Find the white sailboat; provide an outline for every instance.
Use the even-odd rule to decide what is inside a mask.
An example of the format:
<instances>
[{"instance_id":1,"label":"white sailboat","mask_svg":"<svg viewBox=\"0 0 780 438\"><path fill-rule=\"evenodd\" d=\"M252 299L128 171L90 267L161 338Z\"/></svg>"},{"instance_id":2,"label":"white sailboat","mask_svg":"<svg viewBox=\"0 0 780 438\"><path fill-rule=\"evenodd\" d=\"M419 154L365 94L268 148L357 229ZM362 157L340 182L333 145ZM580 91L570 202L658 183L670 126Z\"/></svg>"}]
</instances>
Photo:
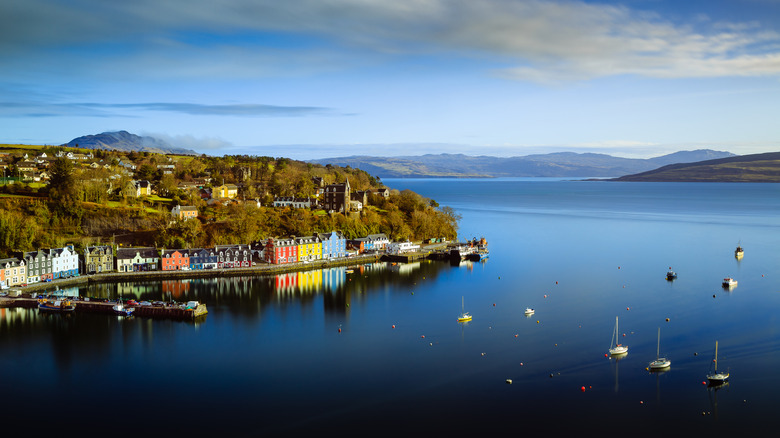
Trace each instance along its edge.
<instances>
[{"instance_id":1,"label":"white sailboat","mask_svg":"<svg viewBox=\"0 0 780 438\"><path fill-rule=\"evenodd\" d=\"M616 322L612 337L612 339L609 350L610 355L619 355L627 353L628 347L623 345L617 341L619 341L618 318L616 315Z\"/></svg>"},{"instance_id":2,"label":"white sailboat","mask_svg":"<svg viewBox=\"0 0 780 438\"><path fill-rule=\"evenodd\" d=\"M711 385L716 385L721 384L727 381L729 377L729 372L719 372L717 368L718 341L716 341L715 348L715 354L713 362L714 366L709 374L707 374L707 378Z\"/></svg>"},{"instance_id":3,"label":"white sailboat","mask_svg":"<svg viewBox=\"0 0 780 438\"><path fill-rule=\"evenodd\" d=\"M462 298L462 312L460 316L458 318L458 322L462 322L471 321L473 317L468 313L470 312L465 312L463 297Z\"/></svg>"},{"instance_id":4,"label":"white sailboat","mask_svg":"<svg viewBox=\"0 0 780 438\"><path fill-rule=\"evenodd\" d=\"M650 370L662 370L670 367L671 363L669 359L660 357L660 328L659 326L658 331L657 357L654 361L650 362L649 367Z\"/></svg>"}]
</instances>

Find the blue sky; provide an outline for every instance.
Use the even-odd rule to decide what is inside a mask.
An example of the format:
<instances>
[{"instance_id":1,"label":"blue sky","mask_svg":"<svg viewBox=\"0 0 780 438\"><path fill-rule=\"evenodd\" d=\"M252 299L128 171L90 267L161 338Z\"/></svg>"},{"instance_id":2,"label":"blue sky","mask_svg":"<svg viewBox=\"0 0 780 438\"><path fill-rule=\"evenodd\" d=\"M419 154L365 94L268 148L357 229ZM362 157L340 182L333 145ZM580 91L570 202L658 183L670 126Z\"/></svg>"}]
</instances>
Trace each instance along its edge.
<instances>
[{"instance_id":1,"label":"blue sky","mask_svg":"<svg viewBox=\"0 0 780 438\"><path fill-rule=\"evenodd\" d=\"M351 155L393 156L443 152L476 155L513 156L562 151L606 153L626 157L649 157L682 150L708 148L741 154L780 151L780 0L626 0L622 1L516 0L164 0L105 1L101 0L3 0L0 9L0 143L63 144L78 136L121 130L157 137L207 155L243 154L310 159Z\"/></svg>"}]
</instances>

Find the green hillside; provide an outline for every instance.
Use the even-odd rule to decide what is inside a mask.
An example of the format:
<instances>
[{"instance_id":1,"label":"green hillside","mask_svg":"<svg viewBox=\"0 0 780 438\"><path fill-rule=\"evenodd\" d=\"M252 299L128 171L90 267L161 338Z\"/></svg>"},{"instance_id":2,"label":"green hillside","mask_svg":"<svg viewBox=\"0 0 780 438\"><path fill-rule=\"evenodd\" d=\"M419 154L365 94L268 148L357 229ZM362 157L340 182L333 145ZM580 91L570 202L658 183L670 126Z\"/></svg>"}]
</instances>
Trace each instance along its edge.
<instances>
[{"instance_id":1,"label":"green hillside","mask_svg":"<svg viewBox=\"0 0 780 438\"><path fill-rule=\"evenodd\" d=\"M620 177L612 180L619 181L677 182L780 182L780 152L755 154L689 163L667 165L654 170Z\"/></svg>"}]
</instances>

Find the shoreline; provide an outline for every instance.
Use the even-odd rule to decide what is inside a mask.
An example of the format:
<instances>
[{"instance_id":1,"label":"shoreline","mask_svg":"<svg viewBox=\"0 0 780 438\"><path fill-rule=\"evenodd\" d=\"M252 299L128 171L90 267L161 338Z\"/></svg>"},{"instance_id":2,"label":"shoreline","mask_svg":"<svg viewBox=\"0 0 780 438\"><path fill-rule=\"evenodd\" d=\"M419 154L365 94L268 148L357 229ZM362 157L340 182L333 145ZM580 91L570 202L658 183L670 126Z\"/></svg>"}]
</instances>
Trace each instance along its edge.
<instances>
[{"instance_id":1,"label":"shoreline","mask_svg":"<svg viewBox=\"0 0 780 438\"><path fill-rule=\"evenodd\" d=\"M9 292L8 298L12 298L11 292L20 292L20 297L34 292L49 291L60 288L86 284L112 283L128 281L139 281L179 279L216 278L249 275L269 275L353 265L378 262L384 258L379 254L371 254L328 260L322 260L275 265L264 264L252 267L214 269L202 270L165 270L126 272L115 272L92 274L84 274L77 277L73 277L46 282L36 283L25 286L16 286L3 291ZM430 252L426 252L419 257L427 257Z\"/></svg>"}]
</instances>

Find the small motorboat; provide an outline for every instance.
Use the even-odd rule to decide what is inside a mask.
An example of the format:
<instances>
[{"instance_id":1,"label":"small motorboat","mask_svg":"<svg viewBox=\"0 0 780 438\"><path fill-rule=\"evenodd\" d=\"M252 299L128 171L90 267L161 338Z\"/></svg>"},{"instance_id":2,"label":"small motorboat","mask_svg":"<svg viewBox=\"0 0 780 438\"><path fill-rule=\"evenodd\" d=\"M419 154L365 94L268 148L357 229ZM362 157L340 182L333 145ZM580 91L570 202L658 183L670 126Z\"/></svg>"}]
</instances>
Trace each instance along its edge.
<instances>
[{"instance_id":1,"label":"small motorboat","mask_svg":"<svg viewBox=\"0 0 780 438\"><path fill-rule=\"evenodd\" d=\"M671 267L670 266L669 270L666 275L666 279L671 281L677 278L677 276L676 272L673 271Z\"/></svg>"},{"instance_id":2,"label":"small motorboat","mask_svg":"<svg viewBox=\"0 0 780 438\"><path fill-rule=\"evenodd\" d=\"M531 308L526 308L525 311L525 315L531 315L535 313L535 310Z\"/></svg>"},{"instance_id":3,"label":"small motorboat","mask_svg":"<svg viewBox=\"0 0 780 438\"><path fill-rule=\"evenodd\" d=\"M739 259L743 257L744 253L744 251L739 243L735 251L735 257Z\"/></svg>"},{"instance_id":4,"label":"small motorboat","mask_svg":"<svg viewBox=\"0 0 780 438\"><path fill-rule=\"evenodd\" d=\"M729 288L737 286L738 282L734 279L730 277L727 277L723 279L722 286L725 288Z\"/></svg>"},{"instance_id":5,"label":"small motorboat","mask_svg":"<svg viewBox=\"0 0 780 438\"><path fill-rule=\"evenodd\" d=\"M127 307L119 301L117 304L113 306L113 310L117 315L126 316L131 316L133 313L135 309L134 307Z\"/></svg>"}]
</instances>

